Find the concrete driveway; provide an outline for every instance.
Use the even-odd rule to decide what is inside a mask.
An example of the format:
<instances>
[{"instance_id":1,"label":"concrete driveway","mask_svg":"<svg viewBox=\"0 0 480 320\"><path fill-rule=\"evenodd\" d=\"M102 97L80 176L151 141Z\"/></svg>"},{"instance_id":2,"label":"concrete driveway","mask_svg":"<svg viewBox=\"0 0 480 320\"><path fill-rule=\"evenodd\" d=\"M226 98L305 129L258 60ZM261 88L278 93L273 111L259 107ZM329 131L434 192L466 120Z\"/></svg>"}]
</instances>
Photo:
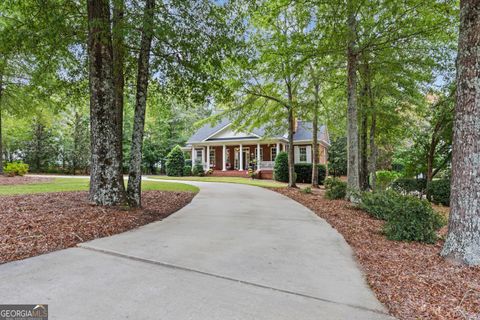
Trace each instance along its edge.
<instances>
[{"instance_id":1,"label":"concrete driveway","mask_svg":"<svg viewBox=\"0 0 480 320\"><path fill-rule=\"evenodd\" d=\"M0 266L0 304L49 303L50 319L154 319L164 320L203 319L207 320L288 319L389 319L384 308L377 300L367 285L352 255L352 251L341 236L323 220L301 205L277 193L257 187L232 184L190 182L200 187L201 191L188 206L166 219L126 233L81 244L78 248L64 250Z\"/></svg>"}]
</instances>

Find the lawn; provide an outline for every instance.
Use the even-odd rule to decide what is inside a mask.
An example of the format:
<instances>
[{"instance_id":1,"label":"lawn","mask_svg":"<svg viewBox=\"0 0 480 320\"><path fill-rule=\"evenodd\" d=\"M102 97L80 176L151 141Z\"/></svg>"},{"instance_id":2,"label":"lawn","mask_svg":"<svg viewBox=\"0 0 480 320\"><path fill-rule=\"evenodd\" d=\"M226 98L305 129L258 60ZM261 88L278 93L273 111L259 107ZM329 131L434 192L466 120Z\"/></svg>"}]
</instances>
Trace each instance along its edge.
<instances>
[{"instance_id":1,"label":"lawn","mask_svg":"<svg viewBox=\"0 0 480 320\"><path fill-rule=\"evenodd\" d=\"M173 180L192 181L211 182L232 183L243 184L262 187L273 188L280 188L288 186L286 183L279 182L271 180L263 180L246 178L238 177L214 177L210 176L202 177L193 176L183 177L156 176L155 176L149 176L149 178L163 180Z\"/></svg>"},{"instance_id":2,"label":"lawn","mask_svg":"<svg viewBox=\"0 0 480 320\"><path fill-rule=\"evenodd\" d=\"M53 180L46 182L27 184L0 185L0 195L9 195L30 194L43 193L77 191L85 191L89 189L89 179L73 178L54 178ZM155 190L180 192L198 192L199 190L197 187L180 183L164 182L144 181L142 184L142 190L144 191Z\"/></svg>"}]
</instances>

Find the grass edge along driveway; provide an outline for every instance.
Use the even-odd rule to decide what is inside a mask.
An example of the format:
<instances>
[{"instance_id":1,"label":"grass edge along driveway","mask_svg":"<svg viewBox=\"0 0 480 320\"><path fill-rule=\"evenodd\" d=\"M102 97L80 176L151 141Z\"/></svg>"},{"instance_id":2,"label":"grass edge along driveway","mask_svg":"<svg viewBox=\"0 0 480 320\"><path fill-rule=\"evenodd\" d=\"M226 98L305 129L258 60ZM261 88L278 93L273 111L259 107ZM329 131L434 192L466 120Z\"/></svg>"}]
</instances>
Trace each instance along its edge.
<instances>
[{"instance_id":1,"label":"grass edge along driveway","mask_svg":"<svg viewBox=\"0 0 480 320\"><path fill-rule=\"evenodd\" d=\"M205 177L193 176L176 177L170 176L161 176L158 175L154 176L147 176L151 179L164 180L175 180L190 181L211 182L232 183L243 184L261 187L274 188L280 188L287 187L286 183L270 180L253 179L244 177L225 177L203 176Z\"/></svg>"},{"instance_id":2,"label":"grass edge along driveway","mask_svg":"<svg viewBox=\"0 0 480 320\"><path fill-rule=\"evenodd\" d=\"M38 183L13 185L0 185L0 196L18 195L27 194L59 192L80 191L89 191L89 179L71 178L53 178L51 181ZM142 191L155 190L177 192L192 192L196 193L200 190L198 187L186 184L170 182L142 181Z\"/></svg>"}]
</instances>

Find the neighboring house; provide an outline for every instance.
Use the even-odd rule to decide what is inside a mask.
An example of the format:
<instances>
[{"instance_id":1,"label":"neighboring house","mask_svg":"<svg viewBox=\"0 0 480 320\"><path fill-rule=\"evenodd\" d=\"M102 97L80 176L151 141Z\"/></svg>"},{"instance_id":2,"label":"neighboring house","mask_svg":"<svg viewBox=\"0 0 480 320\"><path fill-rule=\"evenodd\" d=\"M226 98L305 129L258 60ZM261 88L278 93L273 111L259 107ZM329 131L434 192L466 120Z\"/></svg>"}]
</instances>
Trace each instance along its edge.
<instances>
[{"instance_id":1,"label":"neighboring house","mask_svg":"<svg viewBox=\"0 0 480 320\"><path fill-rule=\"evenodd\" d=\"M214 126L207 124L200 128L196 133L191 136L183 150L191 153L191 157L194 164L202 164L206 170L213 169L216 175L227 175L244 176L250 167L260 171L260 178L272 178L273 167L275 158L279 151L288 151L288 134L277 136L265 136L265 128L256 129L251 132L240 132L233 129L228 119L224 119ZM312 145L312 123L297 120L294 137L294 145L295 163L312 163L313 154ZM320 126L318 134L319 150L319 158L317 163L326 164L327 160L327 153L330 142L326 126Z\"/></svg>"}]
</instances>

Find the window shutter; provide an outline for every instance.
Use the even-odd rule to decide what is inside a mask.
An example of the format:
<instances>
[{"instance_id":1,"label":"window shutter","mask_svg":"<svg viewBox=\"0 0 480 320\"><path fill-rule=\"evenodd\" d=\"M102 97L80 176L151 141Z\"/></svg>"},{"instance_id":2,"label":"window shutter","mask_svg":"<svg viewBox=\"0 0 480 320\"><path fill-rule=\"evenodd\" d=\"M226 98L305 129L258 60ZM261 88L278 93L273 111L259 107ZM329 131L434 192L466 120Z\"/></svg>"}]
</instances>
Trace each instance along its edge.
<instances>
[{"instance_id":1,"label":"window shutter","mask_svg":"<svg viewBox=\"0 0 480 320\"><path fill-rule=\"evenodd\" d=\"M294 163L299 163L300 161L299 155L300 156L299 148L298 146L294 146Z\"/></svg>"},{"instance_id":2,"label":"window shutter","mask_svg":"<svg viewBox=\"0 0 480 320\"><path fill-rule=\"evenodd\" d=\"M307 157L307 161L305 162L309 163L312 163L312 148L311 146L307 146L306 149Z\"/></svg>"}]
</instances>

